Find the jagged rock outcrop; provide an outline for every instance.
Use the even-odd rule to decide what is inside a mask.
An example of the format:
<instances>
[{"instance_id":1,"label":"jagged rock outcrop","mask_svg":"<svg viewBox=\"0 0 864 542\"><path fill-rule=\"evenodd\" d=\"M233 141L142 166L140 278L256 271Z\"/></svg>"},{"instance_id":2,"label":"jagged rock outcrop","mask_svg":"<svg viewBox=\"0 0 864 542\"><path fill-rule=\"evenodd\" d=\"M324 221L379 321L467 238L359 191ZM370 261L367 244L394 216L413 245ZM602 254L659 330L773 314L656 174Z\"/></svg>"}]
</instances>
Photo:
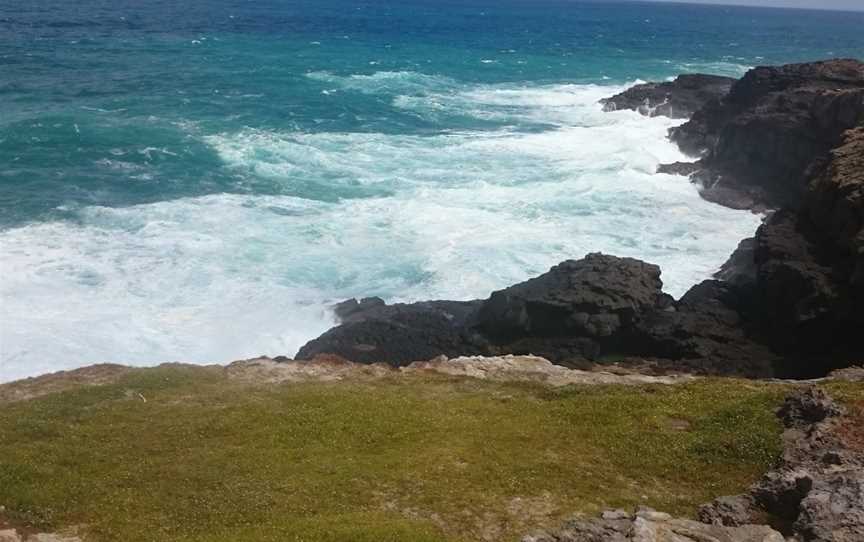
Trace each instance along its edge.
<instances>
[{"instance_id":1,"label":"jagged rock outcrop","mask_svg":"<svg viewBox=\"0 0 864 542\"><path fill-rule=\"evenodd\" d=\"M366 363L384 362L395 366L406 365L414 361L431 359L440 355L451 357L484 353L483 342L473 335L465 325L467 318L479 308L480 302L431 301L408 304L387 305L373 300L340 304L337 308L342 315L342 323L302 347L296 356L297 359L310 359L320 354L334 354L355 362Z\"/></svg>"},{"instance_id":2,"label":"jagged rock outcrop","mask_svg":"<svg viewBox=\"0 0 864 542\"><path fill-rule=\"evenodd\" d=\"M750 290L762 333L770 345L788 359L781 373L787 376L818 376L864 357L864 343L859 335L864 326L864 127L847 132L844 144L833 151L827 165L812 181L801 210L784 209L775 213L758 229L750 263L746 259L747 253L736 255L737 261L730 261L725 272L745 283L751 278Z\"/></svg>"},{"instance_id":3,"label":"jagged rock outcrop","mask_svg":"<svg viewBox=\"0 0 864 542\"><path fill-rule=\"evenodd\" d=\"M634 351L668 360L673 360L676 368L704 374L718 374L761 378L772 376L779 357L767 347L750 336L753 325L751 311L750 291L722 281L709 280L692 287L675 305L674 310L650 312L638 325L638 346Z\"/></svg>"},{"instance_id":4,"label":"jagged rock outcrop","mask_svg":"<svg viewBox=\"0 0 864 542\"><path fill-rule=\"evenodd\" d=\"M670 131L670 136L685 152L702 157L698 164L701 170L693 175L704 186L703 195L706 199L735 208L755 208L789 206L795 208L802 206L812 168L828 157L829 151L839 145L844 131L864 123L864 63L850 58L828 61L755 68L734 84L728 94L717 100L710 101L686 123Z\"/></svg>"},{"instance_id":5,"label":"jagged rock outcrop","mask_svg":"<svg viewBox=\"0 0 864 542\"><path fill-rule=\"evenodd\" d=\"M631 357L651 358L657 367L706 374L722 374L755 377L771 377L775 354L748 336L747 301L735 286L709 280L695 287L678 301L663 292L659 267L638 260L591 253L583 259L565 261L541 276L493 293L487 301L461 302L432 302L388 306L377 300L350 301L337 306L343 323L302 348L296 358L309 359L319 354L334 354L359 363L384 362L398 366L439 356L523 354L539 355L563 365L579 366L581 362Z\"/></svg>"},{"instance_id":6,"label":"jagged rock outcrop","mask_svg":"<svg viewBox=\"0 0 864 542\"><path fill-rule=\"evenodd\" d=\"M844 409L819 389L810 388L789 396L777 414L786 428L783 435L784 451L779 467L765 474L745 495L721 498L700 508L700 519L709 523L733 526L752 522L757 518L772 517L793 540L811 542L850 542L864 540L864 451L862 443L848 437L848 422L843 417Z\"/></svg>"},{"instance_id":7,"label":"jagged rock outcrop","mask_svg":"<svg viewBox=\"0 0 864 542\"><path fill-rule=\"evenodd\" d=\"M719 99L728 93L735 79L721 76L701 74L682 74L672 81L662 82L651 82L637 85L615 96L601 100L605 111L613 111L623 109L635 110L647 116L664 116L672 118L688 118L710 101Z\"/></svg>"}]
</instances>

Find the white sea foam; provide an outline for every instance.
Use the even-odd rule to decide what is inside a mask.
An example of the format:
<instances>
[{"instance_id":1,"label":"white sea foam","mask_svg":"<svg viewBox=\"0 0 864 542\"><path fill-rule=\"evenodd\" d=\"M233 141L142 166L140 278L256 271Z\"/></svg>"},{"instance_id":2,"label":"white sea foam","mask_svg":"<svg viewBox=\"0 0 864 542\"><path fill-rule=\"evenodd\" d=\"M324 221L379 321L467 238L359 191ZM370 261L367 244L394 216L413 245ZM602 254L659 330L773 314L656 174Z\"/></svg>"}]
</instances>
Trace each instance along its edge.
<instances>
[{"instance_id":1,"label":"white sea foam","mask_svg":"<svg viewBox=\"0 0 864 542\"><path fill-rule=\"evenodd\" d=\"M715 62L695 62L678 64L676 67L678 71L687 72L707 73L732 77L741 77L748 71L753 68L753 66L737 62L727 61L719 61Z\"/></svg>"},{"instance_id":2,"label":"white sea foam","mask_svg":"<svg viewBox=\"0 0 864 542\"><path fill-rule=\"evenodd\" d=\"M251 129L204 138L236 173L340 195L325 202L286 196L216 195L121 208L88 207L79 211L79 221L33 224L0 232L4 280L0 281L0 380L105 361L144 364L175 360L201 363L226 361L263 354L293 354L298 347L333 324L327 305L350 296L379 295L394 301L440 298L464 299L487 296L491 291L544 271L559 261L595 251L638 257L661 265L667 291L677 295L715 271L742 238L753 233L759 217L704 202L686 178L653 173L657 164L684 158L663 136L674 121L661 118L648 119L631 112L602 113L596 101L619 88L592 86L468 86L422 74L343 77L318 75L329 84L352 85L364 93L386 88L397 106L421 115L452 114L513 120L513 127L491 131L451 132L427 137L361 133L280 133ZM544 123L544 130L520 130L524 121Z\"/></svg>"},{"instance_id":3,"label":"white sea foam","mask_svg":"<svg viewBox=\"0 0 864 542\"><path fill-rule=\"evenodd\" d=\"M339 84L344 88L372 94L384 92L425 92L436 89L455 88L458 84L455 80L445 77L409 71L400 71L396 72L382 71L367 75L362 74L343 76L324 71L306 73L306 77L319 81Z\"/></svg>"}]
</instances>

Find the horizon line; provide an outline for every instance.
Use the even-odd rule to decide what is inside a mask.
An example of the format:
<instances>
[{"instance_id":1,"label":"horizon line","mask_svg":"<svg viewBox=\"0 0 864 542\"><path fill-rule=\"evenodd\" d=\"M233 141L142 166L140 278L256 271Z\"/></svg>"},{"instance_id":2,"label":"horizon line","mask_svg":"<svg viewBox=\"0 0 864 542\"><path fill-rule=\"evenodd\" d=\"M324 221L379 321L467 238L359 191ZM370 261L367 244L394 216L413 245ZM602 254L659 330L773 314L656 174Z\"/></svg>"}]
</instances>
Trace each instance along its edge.
<instances>
[{"instance_id":1,"label":"horizon line","mask_svg":"<svg viewBox=\"0 0 864 542\"><path fill-rule=\"evenodd\" d=\"M827 12L838 13L847 13L859 15L864 14L864 5L860 9L850 8L826 7L776 6L765 6L740 3L746 0L728 0L701 2L682 0L612 0L612 3L663 4L674 4L704 7L723 7L746 8L769 10L786 10ZM608 0L584 0L589 2L606 3Z\"/></svg>"}]
</instances>

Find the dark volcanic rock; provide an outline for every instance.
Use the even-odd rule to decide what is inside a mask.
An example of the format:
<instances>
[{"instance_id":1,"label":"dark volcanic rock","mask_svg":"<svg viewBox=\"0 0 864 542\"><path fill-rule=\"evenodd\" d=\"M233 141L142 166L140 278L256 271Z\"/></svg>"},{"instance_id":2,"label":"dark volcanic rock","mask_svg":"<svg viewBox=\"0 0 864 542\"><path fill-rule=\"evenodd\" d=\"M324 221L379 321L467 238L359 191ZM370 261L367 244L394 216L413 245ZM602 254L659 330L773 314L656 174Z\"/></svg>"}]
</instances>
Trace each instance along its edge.
<instances>
[{"instance_id":1,"label":"dark volcanic rock","mask_svg":"<svg viewBox=\"0 0 864 542\"><path fill-rule=\"evenodd\" d=\"M493 293L487 301L461 302L441 301L387 306L378 299L342 302L334 308L343 323L304 346L297 355L298 359L308 359L323 353L336 354L349 360L362 363L383 362L399 365L443 355L450 356L482 354L531 353L561 363L596 358L603 355L624 355L648 342L638 336L640 320L658 311L673 310L673 299L662 291L659 267L635 259L591 254L580 260L563 262L541 276Z\"/></svg>"},{"instance_id":2,"label":"dark volcanic rock","mask_svg":"<svg viewBox=\"0 0 864 542\"><path fill-rule=\"evenodd\" d=\"M785 205L796 207L801 205L814 161L827 158L829 151L840 143L843 132L864 122L864 63L854 60L830 60L830 61L755 68L735 83L725 97L709 102L686 123L669 133L685 152L704 156L700 162L705 172L700 179L712 201L733 206L745 206L747 200L773 207ZM744 195L735 197L728 193L736 191Z\"/></svg>"},{"instance_id":3,"label":"dark volcanic rock","mask_svg":"<svg viewBox=\"0 0 864 542\"><path fill-rule=\"evenodd\" d=\"M706 374L722 374L755 377L772 377L773 351L749 338L749 300L737 286L710 280L694 287L677 302L662 292L659 267L634 259L592 254L579 261L564 261L545 274L497 292L484 302L431 302L388 306L379 300L347 301L335 308L343 317L343 323L302 347L297 357L304 360L326 352L360 363L386 362L398 366L439 356L521 354L539 355L559 364L578 365L583 361L626 358L649 358L658 368L684 370Z\"/></svg>"},{"instance_id":4,"label":"dark volcanic rock","mask_svg":"<svg viewBox=\"0 0 864 542\"><path fill-rule=\"evenodd\" d=\"M649 355L668 360L676 360L675 366L699 373L733 375L759 378L772 376L777 357L772 351L749 336L749 329L753 324L747 320L752 308L748 290L743 290L731 284L715 280L708 280L693 287L676 303L674 311L653 311L639 322L636 337L636 350L644 355Z\"/></svg>"},{"instance_id":5,"label":"dark volcanic rock","mask_svg":"<svg viewBox=\"0 0 864 542\"><path fill-rule=\"evenodd\" d=\"M492 294L474 318L474 327L494 344L497 352L541 355L555 362L564 363L578 359L596 359L603 356L623 355L635 348L634 339L638 322L648 314L672 306L673 299L662 292L659 267L638 260L590 253L583 260L563 262L540 276Z\"/></svg>"},{"instance_id":6,"label":"dark volcanic rock","mask_svg":"<svg viewBox=\"0 0 864 542\"><path fill-rule=\"evenodd\" d=\"M661 173L675 175L690 176L700 171L703 167L697 162L676 162L672 163L659 165L656 172Z\"/></svg>"},{"instance_id":7,"label":"dark volcanic rock","mask_svg":"<svg viewBox=\"0 0 864 542\"><path fill-rule=\"evenodd\" d=\"M569 260L559 264L543 275L500 291L494 292L478 313L475 326L481 331L498 342L506 343L523 337L582 336L599 340L611 337L632 326L642 313L654 308L667 298L663 293L659 267L631 258L621 258L599 254L590 254L580 261Z\"/></svg>"},{"instance_id":8,"label":"dark volcanic rock","mask_svg":"<svg viewBox=\"0 0 864 542\"><path fill-rule=\"evenodd\" d=\"M758 299L764 329L773 346L789 358L781 373L790 376L820 376L833 369L847 366L864 356L864 342L859 335L864 327L864 157L864 129L849 131L844 145L832 152L830 161L814 179L801 211L780 211L757 231L756 261Z\"/></svg>"},{"instance_id":9,"label":"dark volcanic rock","mask_svg":"<svg viewBox=\"0 0 864 542\"><path fill-rule=\"evenodd\" d=\"M440 355L452 356L480 354L485 352L481 343L466 330L465 321L479 306L480 302L433 301L408 304L385 305L376 301L360 302L356 306L349 301L347 305L341 304L341 312L345 315L345 308L352 308L343 323L304 345L296 355L296 359L310 359L319 354L336 354L348 360L363 363L385 362L395 366L405 365L415 361L429 360Z\"/></svg>"},{"instance_id":10,"label":"dark volcanic rock","mask_svg":"<svg viewBox=\"0 0 864 542\"><path fill-rule=\"evenodd\" d=\"M336 317L343 323L352 318L356 319L360 319L364 318L364 314L369 314L375 309L385 306L386 304L380 297L372 297L368 298L364 298L359 301L354 298L338 303L332 307Z\"/></svg>"},{"instance_id":11,"label":"dark volcanic rock","mask_svg":"<svg viewBox=\"0 0 864 542\"><path fill-rule=\"evenodd\" d=\"M721 266L720 270L715 273L714 278L725 281L740 287L750 287L754 286L757 279L757 269L755 259L755 254L756 240L752 236L741 241L736 249L727 261Z\"/></svg>"},{"instance_id":12,"label":"dark volcanic rock","mask_svg":"<svg viewBox=\"0 0 864 542\"><path fill-rule=\"evenodd\" d=\"M744 291L732 285L718 281L706 281L694 287L677 302L662 292L658 267L637 260L594 254L582 260L564 262L543 275L493 294L474 318L476 328L498 348L498 352L538 354L558 363L566 363L579 358L596 359L633 356L657 358L658 366L701 373L762 377L772 376L772 365L778 357L770 349L750 338L748 333L750 302Z\"/></svg>"},{"instance_id":13,"label":"dark volcanic rock","mask_svg":"<svg viewBox=\"0 0 864 542\"><path fill-rule=\"evenodd\" d=\"M843 274L854 302L859 322L864 326L864 126L847 132L843 145L833 151L828 167L812 181L810 194L805 205L805 214L818 231L827 250L831 252L834 265Z\"/></svg>"},{"instance_id":14,"label":"dark volcanic rock","mask_svg":"<svg viewBox=\"0 0 864 542\"><path fill-rule=\"evenodd\" d=\"M727 94L735 79L715 75L693 74L682 74L672 82L648 83L637 85L615 96L601 100L605 111L613 111L621 109L635 110L647 116L665 116L673 118L689 118L709 101L716 100Z\"/></svg>"},{"instance_id":15,"label":"dark volcanic rock","mask_svg":"<svg viewBox=\"0 0 864 542\"><path fill-rule=\"evenodd\" d=\"M789 330L803 331L803 327L817 327L833 326L833 321L840 312L849 312L848 299L843 294L841 286L834 280L832 268L821 252L819 245L812 240L812 234L795 213L779 210L757 231L755 257L760 298L759 302L767 325L781 334Z\"/></svg>"}]
</instances>

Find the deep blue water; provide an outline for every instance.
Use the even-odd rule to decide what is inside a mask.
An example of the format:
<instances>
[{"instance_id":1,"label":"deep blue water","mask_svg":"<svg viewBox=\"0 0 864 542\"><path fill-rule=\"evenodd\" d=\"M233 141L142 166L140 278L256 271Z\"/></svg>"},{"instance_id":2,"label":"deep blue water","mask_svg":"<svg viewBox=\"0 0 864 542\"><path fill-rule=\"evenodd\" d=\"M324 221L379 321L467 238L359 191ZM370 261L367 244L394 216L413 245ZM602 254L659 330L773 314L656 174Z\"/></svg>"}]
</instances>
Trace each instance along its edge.
<instances>
[{"instance_id":1,"label":"deep blue water","mask_svg":"<svg viewBox=\"0 0 864 542\"><path fill-rule=\"evenodd\" d=\"M0 380L92 362L220 361L259 354L288 354L331 323L326 304L347 296L379 295L396 300L429 297L471 298L544 270L559 260L597 250L639 256L662 264L668 288L676 294L709 274L759 219L703 203L684 179L652 174L657 162L683 158L662 137L672 122L623 112L603 115L595 101L637 80L661 79L692 71L740 75L750 66L846 56L864 57L864 14L678 5L533 0L354 2L345 1L131 0L0 0Z\"/></svg>"}]
</instances>

